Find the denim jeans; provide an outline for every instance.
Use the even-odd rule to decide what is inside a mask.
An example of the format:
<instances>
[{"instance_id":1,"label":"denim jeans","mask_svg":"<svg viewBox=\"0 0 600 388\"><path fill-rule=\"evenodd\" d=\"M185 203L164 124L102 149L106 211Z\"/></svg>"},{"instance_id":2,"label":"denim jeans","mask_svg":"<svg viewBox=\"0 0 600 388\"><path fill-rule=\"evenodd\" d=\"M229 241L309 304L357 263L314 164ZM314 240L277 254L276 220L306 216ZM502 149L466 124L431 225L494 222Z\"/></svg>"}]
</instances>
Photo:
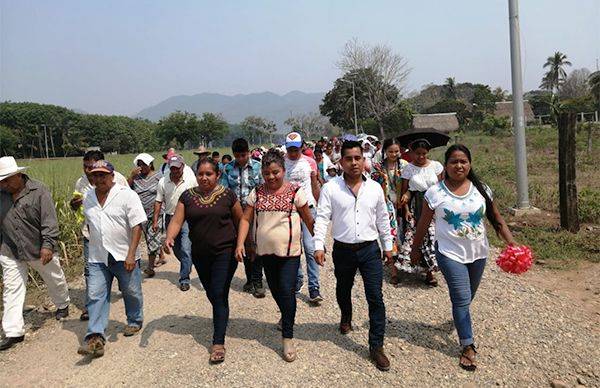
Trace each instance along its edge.
<instances>
[{"instance_id":1,"label":"denim jeans","mask_svg":"<svg viewBox=\"0 0 600 388\"><path fill-rule=\"evenodd\" d=\"M180 262L179 283L182 284L190 284L190 275L192 267L191 248L191 242L189 238L189 227L187 222L184 222L179 233L176 238L174 243L173 252L176 257ZM165 230L167 229L173 215L165 215Z\"/></svg>"},{"instance_id":2,"label":"denim jeans","mask_svg":"<svg viewBox=\"0 0 600 388\"><path fill-rule=\"evenodd\" d=\"M382 290L383 272L383 265L381 252L377 243L375 242L363 248L355 251L339 247L334 243L332 255L334 266L334 273L337 281L336 288L336 297L342 316L352 317L352 309L351 292L357 270L359 270L362 277L369 310L369 346L383 347L386 319Z\"/></svg>"},{"instance_id":3,"label":"denim jeans","mask_svg":"<svg viewBox=\"0 0 600 388\"><path fill-rule=\"evenodd\" d=\"M319 267L314 258L315 245L313 236L309 232L307 227L302 221L302 240L304 252L306 259L309 291L315 290L319 290ZM304 277L301 262L298 269L296 289L300 289L303 283L303 279ZM316 208L312 207L310 210L313 218L316 218Z\"/></svg>"},{"instance_id":4,"label":"denim jeans","mask_svg":"<svg viewBox=\"0 0 600 388\"><path fill-rule=\"evenodd\" d=\"M282 326L282 334L283 338L293 338L293 329L296 312L296 306L295 285L299 264L300 266L300 257L283 258L271 255L261 256L267 281L273 297L281 312Z\"/></svg>"},{"instance_id":5,"label":"denim jeans","mask_svg":"<svg viewBox=\"0 0 600 388\"><path fill-rule=\"evenodd\" d=\"M89 305L88 292L88 282L87 269L86 271L88 261L89 253L89 239L85 237L83 237L83 249L84 265L84 269L85 291L85 302L84 300L85 306ZM84 306L84 310L87 311L87 307L85 307Z\"/></svg>"},{"instance_id":6,"label":"denim jeans","mask_svg":"<svg viewBox=\"0 0 600 388\"><path fill-rule=\"evenodd\" d=\"M460 343L463 347L474 344L470 311L470 306L481 280L487 259L480 259L468 264L464 264L451 259L436 250L436 258L440 269L448 285L449 293L452 305L452 311L454 323L458 333Z\"/></svg>"},{"instance_id":7,"label":"denim jeans","mask_svg":"<svg viewBox=\"0 0 600 388\"><path fill-rule=\"evenodd\" d=\"M233 256L233 252L228 252L217 256L205 256L193 257L193 263L208 298L212 306L213 314L213 344L224 344L229 315L229 303L228 298L231 282L237 267L238 263Z\"/></svg>"},{"instance_id":8,"label":"denim jeans","mask_svg":"<svg viewBox=\"0 0 600 388\"><path fill-rule=\"evenodd\" d=\"M113 279L117 278L123 297L127 319L127 325L141 327L143 324L143 298L141 282L140 260L137 260L133 271L127 272L124 266L124 261L117 261L109 254L108 261L108 265L101 263L87 263L86 268L86 275L88 287L88 301L86 306L89 314L89 320L86 338L93 334L98 334L105 337L105 331L108 326L111 291Z\"/></svg>"}]
</instances>

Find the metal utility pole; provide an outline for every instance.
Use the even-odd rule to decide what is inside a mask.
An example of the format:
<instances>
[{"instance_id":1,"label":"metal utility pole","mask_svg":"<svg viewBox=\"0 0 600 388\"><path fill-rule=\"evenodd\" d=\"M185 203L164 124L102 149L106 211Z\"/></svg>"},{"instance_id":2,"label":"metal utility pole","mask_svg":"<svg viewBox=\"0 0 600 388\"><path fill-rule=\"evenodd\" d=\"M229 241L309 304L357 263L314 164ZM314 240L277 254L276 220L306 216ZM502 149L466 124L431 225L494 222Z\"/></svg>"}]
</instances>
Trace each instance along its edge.
<instances>
[{"instance_id":1,"label":"metal utility pole","mask_svg":"<svg viewBox=\"0 0 600 388\"><path fill-rule=\"evenodd\" d=\"M517 209L525 209L530 208L528 189L527 160L527 156L525 134L525 127L523 99L522 72L520 46L519 18L518 11L518 0L509 0L509 13L510 35L512 88L513 102L513 122L515 137L515 153L517 188Z\"/></svg>"}]
</instances>

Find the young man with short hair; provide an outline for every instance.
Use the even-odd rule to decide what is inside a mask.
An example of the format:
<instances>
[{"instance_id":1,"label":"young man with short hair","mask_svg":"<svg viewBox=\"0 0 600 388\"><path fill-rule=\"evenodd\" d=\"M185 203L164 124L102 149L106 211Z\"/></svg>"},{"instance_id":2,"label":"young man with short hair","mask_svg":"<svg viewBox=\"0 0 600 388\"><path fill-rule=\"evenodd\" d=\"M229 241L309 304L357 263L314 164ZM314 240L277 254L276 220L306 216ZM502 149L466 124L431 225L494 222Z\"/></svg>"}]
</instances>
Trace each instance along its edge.
<instances>
[{"instance_id":1,"label":"young man with short hair","mask_svg":"<svg viewBox=\"0 0 600 388\"><path fill-rule=\"evenodd\" d=\"M334 178L322 188L315 228L315 259L320 266L325 264L324 247L328 224L332 221L332 236L334 240L332 255L336 280L336 298L341 311L340 332L347 335L352 329L352 308L351 293L357 269L363 278L365 294L369 309L369 335L370 355L379 370L388 371L391 365L383 350L386 319L382 290L383 269L381 252L377 240L381 239L386 263L392 260L392 240L386 202L382 188L379 184L363 175L365 160L360 143L353 141L345 141L341 149L341 164L344 174Z\"/></svg>"},{"instance_id":2,"label":"young man with short hair","mask_svg":"<svg viewBox=\"0 0 600 388\"><path fill-rule=\"evenodd\" d=\"M250 193L258 184L263 183L263 178L261 172L261 162L250 158L249 144L245 138L238 138L233 141L232 146L232 150L234 157L233 161L225 165L220 183L234 192L237 196L243 209L245 209L247 199ZM245 292L251 293L257 298L262 298L266 295L262 280L263 272L262 262L256 259L253 236L253 230L250 230L247 238L245 242L245 247L247 255L244 259L244 263L246 278L246 282L243 288Z\"/></svg>"}]
</instances>

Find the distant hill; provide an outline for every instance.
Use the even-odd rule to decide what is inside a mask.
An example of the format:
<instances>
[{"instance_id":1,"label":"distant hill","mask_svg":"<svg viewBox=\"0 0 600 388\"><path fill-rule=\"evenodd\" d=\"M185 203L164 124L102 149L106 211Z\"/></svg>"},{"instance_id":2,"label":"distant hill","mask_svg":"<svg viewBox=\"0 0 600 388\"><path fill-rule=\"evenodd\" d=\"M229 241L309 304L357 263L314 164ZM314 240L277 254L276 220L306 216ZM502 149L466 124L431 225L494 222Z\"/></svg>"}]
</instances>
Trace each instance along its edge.
<instances>
[{"instance_id":1,"label":"distant hill","mask_svg":"<svg viewBox=\"0 0 600 388\"><path fill-rule=\"evenodd\" d=\"M284 121L292 115L305 114L319 111L319 105L325 93L306 93L298 91L293 91L281 96L271 92L254 93L245 95L241 94L230 96L212 93L203 93L190 96L184 95L171 97L153 106L140 111L136 116L155 121L177 110L186 111L200 115L205 112L220 113L230 123L238 123L248 116L253 115L261 116L274 121L280 130L284 128Z\"/></svg>"}]
</instances>

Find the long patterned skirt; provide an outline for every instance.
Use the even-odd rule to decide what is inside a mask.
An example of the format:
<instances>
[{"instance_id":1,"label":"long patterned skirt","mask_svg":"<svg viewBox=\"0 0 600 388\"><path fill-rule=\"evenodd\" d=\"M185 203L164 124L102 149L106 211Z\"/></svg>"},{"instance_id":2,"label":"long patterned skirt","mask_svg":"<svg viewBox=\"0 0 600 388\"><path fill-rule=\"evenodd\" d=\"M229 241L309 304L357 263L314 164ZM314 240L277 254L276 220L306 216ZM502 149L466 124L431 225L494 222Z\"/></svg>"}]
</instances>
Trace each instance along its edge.
<instances>
[{"instance_id":1,"label":"long patterned skirt","mask_svg":"<svg viewBox=\"0 0 600 388\"><path fill-rule=\"evenodd\" d=\"M427 232L420 247L422 255L422 259L419 265L415 266L411 264L410 254L419 217L423 200L423 193L415 192L411 192L410 211L413 215L411 221L404 221L404 238L396 265L399 270L409 273L418 273L434 271L438 270L437 262L435 256L435 225L433 219L430 224Z\"/></svg>"},{"instance_id":2,"label":"long patterned skirt","mask_svg":"<svg viewBox=\"0 0 600 388\"><path fill-rule=\"evenodd\" d=\"M159 229L155 232L152 227L152 218L148 219L143 228L143 230L146 242L149 257L150 256L158 256L160 249L163 244L164 216L160 215L158 221Z\"/></svg>"}]
</instances>

